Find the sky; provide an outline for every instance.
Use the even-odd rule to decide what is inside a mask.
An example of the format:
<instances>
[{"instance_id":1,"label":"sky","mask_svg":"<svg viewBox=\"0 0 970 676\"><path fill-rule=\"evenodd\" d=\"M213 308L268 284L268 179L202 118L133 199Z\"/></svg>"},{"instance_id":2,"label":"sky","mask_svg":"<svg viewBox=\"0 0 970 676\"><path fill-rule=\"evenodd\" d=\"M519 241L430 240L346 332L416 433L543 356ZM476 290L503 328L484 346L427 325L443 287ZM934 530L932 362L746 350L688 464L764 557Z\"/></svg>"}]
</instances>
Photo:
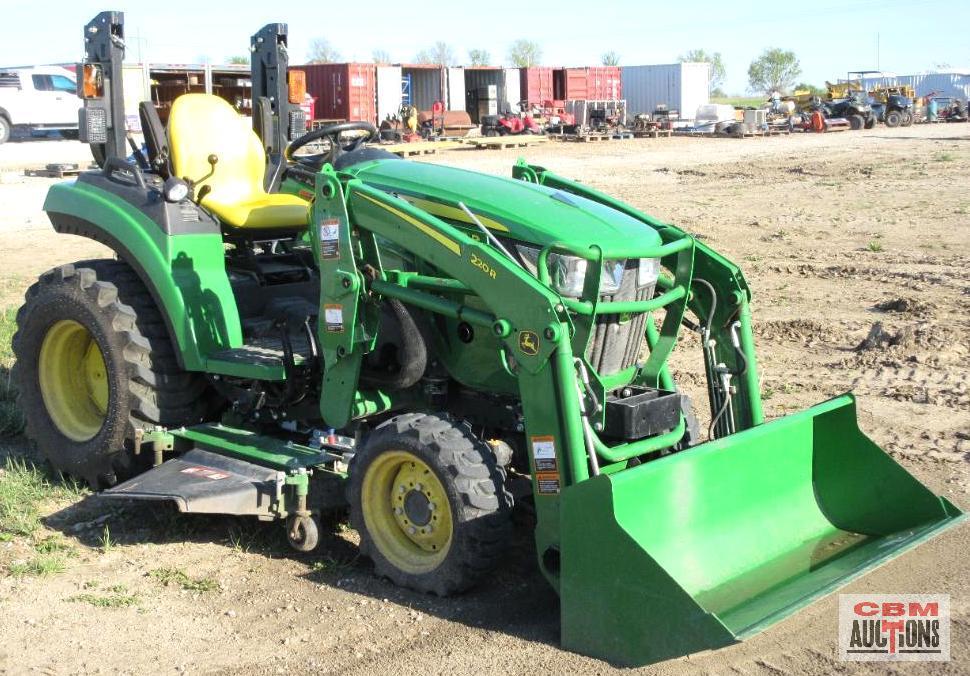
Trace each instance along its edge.
<instances>
[{"instance_id":1,"label":"sky","mask_svg":"<svg viewBox=\"0 0 970 676\"><path fill-rule=\"evenodd\" d=\"M229 56L248 55L248 37L268 22L289 23L291 65L305 62L312 39L327 38L345 60L370 61L374 49L386 50L393 62L411 62L418 51L443 39L463 61L471 48L487 49L496 65L507 64L508 45L522 37L541 44L544 65L565 66L598 65L604 52L617 51L622 65L671 63L691 48L721 53L728 73L723 87L730 95L747 93L747 66L767 47L794 50L802 66L801 80L820 86L853 70L880 69L902 74L931 70L943 64L970 73L970 0L820 0L808 3L764 1L757 3L692 0L686 4L622 0L600 4L574 1L493 3L469 2L444 1L345 3L322 0L300 3L261 3L173 0L157 3L116 1L113 6L87 0L50 0L39 5L18 0L0 0L0 66L72 62L83 56L82 26L103 8L125 11L127 61L224 63Z\"/></svg>"}]
</instances>

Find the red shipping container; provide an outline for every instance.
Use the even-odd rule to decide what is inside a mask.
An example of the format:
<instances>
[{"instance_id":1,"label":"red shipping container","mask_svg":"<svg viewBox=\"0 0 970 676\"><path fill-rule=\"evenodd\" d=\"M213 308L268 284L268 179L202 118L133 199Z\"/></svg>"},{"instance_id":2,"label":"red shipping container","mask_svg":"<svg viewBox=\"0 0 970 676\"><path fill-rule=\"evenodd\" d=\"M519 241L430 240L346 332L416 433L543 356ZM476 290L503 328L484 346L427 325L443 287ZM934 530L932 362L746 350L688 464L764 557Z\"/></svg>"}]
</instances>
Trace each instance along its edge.
<instances>
[{"instance_id":1,"label":"red shipping container","mask_svg":"<svg viewBox=\"0 0 970 676\"><path fill-rule=\"evenodd\" d=\"M340 64L311 64L293 67L306 72L307 88L308 93L315 98L315 119L377 122L376 101L376 66L371 63L342 63Z\"/></svg>"},{"instance_id":2,"label":"red shipping container","mask_svg":"<svg viewBox=\"0 0 970 676\"><path fill-rule=\"evenodd\" d=\"M562 96L555 96L565 100L586 100L590 98L588 90L588 77L586 68L567 68L562 70Z\"/></svg>"},{"instance_id":3,"label":"red shipping container","mask_svg":"<svg viewBox=\"0 0 970 676\"><path fill-rule=\"evenodd\" d=\"M622 80L620 66L597 66L587 68L587 92L590 100L607 100L622 99Z\"/></svg>"},{"instance_id":4,"label":"red shipping container","mask_svg":"<svg viewBox=\"0 0 970 676\"><path fill-rule=\"evenodd\" d=\"M531 105L544 105L546 101L554 99L553 92L553 69L549 67L530 67L520 69L520 99Z\"/></svg>"}]
</instances>

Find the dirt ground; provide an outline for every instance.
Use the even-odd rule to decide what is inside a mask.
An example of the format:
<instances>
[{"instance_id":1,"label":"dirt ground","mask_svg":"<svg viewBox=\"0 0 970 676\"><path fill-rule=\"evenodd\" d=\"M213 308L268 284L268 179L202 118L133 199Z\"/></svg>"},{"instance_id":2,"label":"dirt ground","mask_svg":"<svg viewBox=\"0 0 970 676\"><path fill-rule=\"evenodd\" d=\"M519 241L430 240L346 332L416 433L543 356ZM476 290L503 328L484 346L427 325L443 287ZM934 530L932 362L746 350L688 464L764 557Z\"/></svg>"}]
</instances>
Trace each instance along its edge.
<instances>
[{"instance_id":1,"label":"dirt ground","mask_svg":"<svg viewBox=\"0 0 970 676\"><path fill-rule=\"evenodd\" d=\"M519 155L620 197L699 236L742 266L754 293L756 332L767 415L778 417L851 389L858 395L860 426L920 480L964 509L970 508L970 268L970 129L965 124L759 139L662 139L536 147L518 151L455 151L429 161L504 174ZM507 560L485 586L461 597L439 600L404 591L372 576L370 563L356 557L355 535L337 523L313 556L293 555L282 540L280 527L223 518L178 517L158 507L116 506L90 496L77 503L59 499L46 505L44 528L33 540L60 532L73 552L63 573L42 577L0 575L0 673L327 673L356 674L609 673L612 666L558 648L558 600L534 568L528 532L520 527ZM662 674L710 673L771 674L886 673L885 667L837 661L837 596L831 595L741 645L653 665L637 673ZM951 594L953 662L894 665L893 673L970 673L970 529L964 524L848 585L846 592ZM15 305L32 277L55 264L103 254L104 248L84 240L53 235L40 208L49 180L20 178L5 146L0 151L0 307ZM673 363L688 391L699 394L699 352L688 338ZM0 544L0 569L23 557L32 543L18 537ZM43 142L45 163L60 144L65 161L79 161L78 144ZM24 440L0 440L0 453L24 453ZM99 608L90 598L122 598ZM16 152L29 161L25 143Z\"/></svg>"}]
</instances>

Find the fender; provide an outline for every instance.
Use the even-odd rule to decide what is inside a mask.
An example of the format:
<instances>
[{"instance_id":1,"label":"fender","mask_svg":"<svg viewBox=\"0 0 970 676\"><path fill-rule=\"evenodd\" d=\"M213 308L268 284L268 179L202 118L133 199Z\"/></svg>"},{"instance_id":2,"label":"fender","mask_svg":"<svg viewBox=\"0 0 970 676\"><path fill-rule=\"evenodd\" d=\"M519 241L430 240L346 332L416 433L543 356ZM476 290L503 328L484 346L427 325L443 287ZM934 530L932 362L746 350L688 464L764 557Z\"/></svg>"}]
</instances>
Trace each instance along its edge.
<instances>
[{"instance_id":1,"label":"fender","mask_svg":"<svg viewBox=\"0 0 970 676\"><path fill-rule=\"evenodd\" d=\"M243 344L242 333L238 310L225 268L223 240L220 233L167 235L145 214L126 202L97 187L77 182L66 182L51 187L43 206L57 232L82 236L105 244L134 269L151 294L163 317L180 366L188 371L205 371L206 355Z\"/></svg>"}]
</instances>

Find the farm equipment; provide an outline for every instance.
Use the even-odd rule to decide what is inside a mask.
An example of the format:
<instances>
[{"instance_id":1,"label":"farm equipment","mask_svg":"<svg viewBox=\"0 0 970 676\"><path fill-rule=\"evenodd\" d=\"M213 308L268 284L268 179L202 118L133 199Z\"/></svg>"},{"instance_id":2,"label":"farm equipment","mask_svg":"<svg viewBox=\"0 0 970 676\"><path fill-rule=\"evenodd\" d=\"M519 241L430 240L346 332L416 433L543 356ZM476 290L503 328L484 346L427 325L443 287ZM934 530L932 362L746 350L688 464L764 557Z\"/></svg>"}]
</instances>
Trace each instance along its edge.
<instances>
[{"instance_id":1,"label":"farm equipment","mask_svg":"<svg viewBox=\"0 0 970 676\"><path fill-rule=\"evenodd\" d=\"M872 129L876 123L876 117L864 93L856 83L843 83L833 84L827 82L827 95L824 99L808 90L795 90L791 96L780 98L778 105L793 104L792 128L800 128L806 131L824 132L851 129Z\"/></svg>"},{"instance_id":2,"label":"farm equipment","mask_svg":"<svg viewBox=\"0 0 970 676\"><path fill-rule=\"evenodd\" d=\"M378 134L367 121L330 125L293 138L286 84L286 26L271 23L252 40L257 133L218 97L189 93L175 100L166 130L160 127L151 104L141 106L148 154L131 163L106 131L123 125L120 79L109 90L96 86L124 55L123 16L106 11L85 27L85 140L108 139L104 168L51 187L44 206L56 231L97 239L116 251L118 260L81 261L49 271L29 289L17 320L15 377L30 436L56 469L87 480L107 498L169 501L188 513L240 514L284 523L291 545L306 552L318 543L322 512L347 508L376 572L407 588L446 596L487 578L508 543L513 502L533 520L538 567L561 598L562 642L567 649L625 664L642 664L741 641L963 519L962 512L921 485L858 429L853 396L843 395L787 417L764 421L748 288L740 268L699 240L594 189L520 160L509 179L400 159L344 133ZM702 433L688 397L679 391L668 363L682 326L699 334L711 421ZM326 139L328 149L314 156L298 151Z\"/></svg>"},{"instance_id":3,"label":"farm equipment","mask_svg":"<svg viewBox=\"0 0 970 676\"><path fill-rule=\"evenodd\" d=\"M927 112L927 121L932 122L968 122L967 104L960 99L955 97L941 96L931 96L926 98L928 99L926 106Z\"/></svg>"},{"instance_id":4,"label":"farm equipment","mask_svg":"<svg viewBox=\"0 0 970 676\"><path fill-rule=\"evenodd\" d=\"M914 102L916 98L914 89L909 85L900 87L892 86L878 87L870 91L869 95L875 102L872 107L878 119L884 122L887 127L909 126L914 122L915 116Z\"/></svg>"},{"instance_id":5,"label":"farm equipment","mask_svg":"<svg viewBox=\"0 0 970 676\"><path fill-rule=\"evenodd\" d=\"M833 119L845 119L853 130L872 129L876 122L876 117L864 93L853 90L848 92L846 96L837 98L833 96L821 102L821 106L816 108L824 113L831 125ZM830 84L830 88L835 86ZM835 93L840 93L837 89Z\"/></svg>"},{"instance_id":6,"label":"farm equipment","mask_svg":"<svg viewBox=\"0 0 970 676\"><path fill-rule=\"evenodd\" d=\"M538 116L533 110L533 119L540 127L544 127L547 133L562 134L573 134L577 133L581 130L577 125L576 116L572 113L566 111L564 105L557 105L552 101L547 101L545 107L540 110Z\"/></svg>"},{"instance_id":7,"label":"farm equipment","mask_svg":"<svg viewBox=\"0 0 970 676\"><path fill-rule=\"evenodd\" d=\"M382 141L399 142L417 142L423 140L418 130L418 112L416 107L403 102L396 115L390 115L380 124L380 137Z\"/></svg>"},{"instance_id":8,"label":"farm equipment","mask_svg":"<svg viewBox=\"0 0 970 676\"><path fill-rule=\"evenodd\" d=\"M500 136L530 134L541 134L542 130L529 113L518 115L509 112L502 115L488 115L482 117L481 131L482 135L490 137Z\"/></svg>"}]
</instances>

